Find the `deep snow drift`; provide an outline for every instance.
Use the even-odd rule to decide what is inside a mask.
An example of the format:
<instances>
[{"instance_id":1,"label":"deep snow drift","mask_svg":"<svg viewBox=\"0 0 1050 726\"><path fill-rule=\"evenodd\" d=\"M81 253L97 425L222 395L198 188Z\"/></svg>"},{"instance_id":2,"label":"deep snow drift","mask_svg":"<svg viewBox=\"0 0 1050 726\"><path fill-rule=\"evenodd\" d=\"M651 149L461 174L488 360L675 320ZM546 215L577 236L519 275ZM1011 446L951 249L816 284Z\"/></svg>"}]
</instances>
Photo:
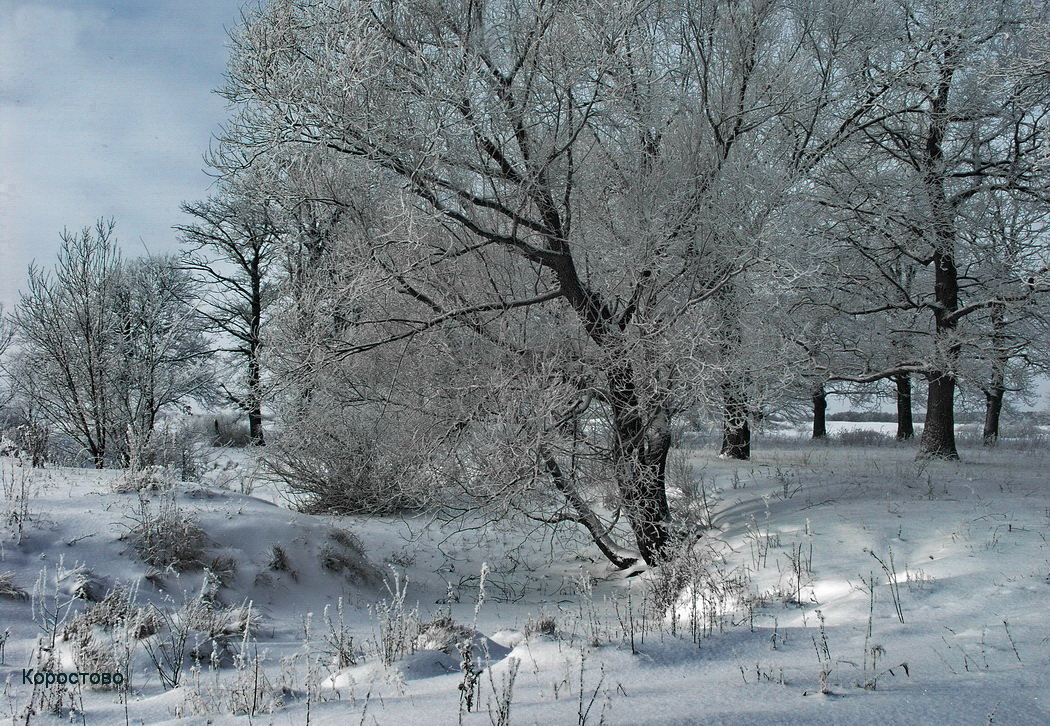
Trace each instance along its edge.
<instances>
[{"instance_id":1,"label":"deep snow drift","mask_svg":"<svg viewBox=\"0 0 1050 726\"><path fill-rule=\"evenodd\" d=\"M333 518L291 512L266 488L252 488L250 463L213 471L204 484L154 482L145 490L119 472L27 468L14 458L0 459L3 482L0 587L0 712L13 723L72 723L477 724L895 723L1050 724L1050 579L1048 457L1044 451L963 449L963 463L915 463L911 446L856 447L759 442L752 462L723 461L703 450L676 451L672 469L680 489L677 510L706 526L689 556L656 572L613 573L576 533L557 533L505 522L460 521L456 527L422 518ZM130 690L26 684L22 669L59 673L114 669L130 678Z\"/></svg>"}]
</instances>

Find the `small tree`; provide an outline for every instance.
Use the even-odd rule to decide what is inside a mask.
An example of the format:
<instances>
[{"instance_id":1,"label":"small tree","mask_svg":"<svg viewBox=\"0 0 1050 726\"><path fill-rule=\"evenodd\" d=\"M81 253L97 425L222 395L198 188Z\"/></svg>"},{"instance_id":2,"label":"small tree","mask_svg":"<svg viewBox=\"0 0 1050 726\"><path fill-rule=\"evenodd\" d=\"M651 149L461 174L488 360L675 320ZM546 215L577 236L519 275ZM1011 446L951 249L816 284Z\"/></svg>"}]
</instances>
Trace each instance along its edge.
<instances>
[{"instance_id":1,"label":"small tree","mask_svg":"<svg viewBox=\"0 0 1050 726\"><path fill-rule=\"evenodd\" d=\"M177 227L187 248L179 263L204 287L201 315L207 320L210 330L220 335L222 350L238 359L242 373L240 386L222 386L227 398L248 415L250 441L258 446L264 443L263 416L264 387L263 382L263 332L265 315L276 296L273 266L278 257L280 237L271 202L263 195L252 193L241 185L230 185L205 201L182 205L183 211L195 218L192 223Z\"/></svg>"}]
</instances>

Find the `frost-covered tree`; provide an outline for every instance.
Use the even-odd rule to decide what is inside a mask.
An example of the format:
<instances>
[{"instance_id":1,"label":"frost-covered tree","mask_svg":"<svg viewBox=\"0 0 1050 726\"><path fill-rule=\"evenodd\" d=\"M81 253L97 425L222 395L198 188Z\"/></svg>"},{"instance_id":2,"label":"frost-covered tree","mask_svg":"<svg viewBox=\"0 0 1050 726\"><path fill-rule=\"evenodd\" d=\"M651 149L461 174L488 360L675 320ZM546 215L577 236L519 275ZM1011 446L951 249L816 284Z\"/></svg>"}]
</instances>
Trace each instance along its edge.
<instances>
[{"instance_id":1,"label":"frost-covered tree","mask_svg":"<svg viewBox=\"0 0 1050 726\"><path fill-rule=\"evenodd\" d=\"M57 263L50 272L31 265L27 285L11 316L15 331L15 354L9 364L15 393L33 413L32 418L47 424L80 444L99 469L113 460L127 464L149 452L158 418L164 411L189 400L207 398L212 377L205 363L206 347L191 307L185 301L193 296L190 280L165 257L124 261L113 238L113 223L99 221L94 228L86 228L78 234L64 231Z\"/></svg>"},{"instance_id":2,"label":"frost-covered tree","mask_svg":"<svg viewBox=\"0 0 1050 726\"><path fill-rule=\"evenodd\" d=\"M859 108L873 109L882 90L863 81L863 19L830 4L670 2L657 5L583 0L565 3L438 0L315 3L302 0L276 0L250 14L234 38L226 96L238 109L223 138L220 161L234 176L258 157L335 157L328 169L354 168L361 187L381 201L381 214L347 238L346 266L329 292L353 317L338 335L320 341L328 357L345 358L382 349L402 349L405 361L450 347L440 337L455 331L456 351L471 350L474 363L451 354L457 365L431 368L419 404L431 412L443 404L449 431L474 433L479 453L466 467L500 462L504 490L543 481L564 505L550 516L582 523L609 560L623 567L639 557L653 564L673 548L665 471L674 417L726 384L726 342L738 339L739 320L712 326L713 297L774 248L802 180L836 144L858 129ZM614 529L595 507L583 480L612 483L609 515L626 519L638 555L614 542ZM349 190L337 190L327 203L349 207ZM449 460L470 448L461 437ZM480 474L462 479L468 488L486 478ZM501 440L505 461L490 455Z\"/></svg>"},{"instance_id":3,"label":"frost-covered tree","mask_svg":"<svg viewBox=\"0 0 1050 726\"><path fill-rule=\"evenodd\" d=\"M264 389L263 376L264 322L268 310L277 296L277 269L280 258L280 231L274 202L249 179L221 188L219 192L204 201L184 204L183 211L192 217L192 222L177 227L186 249L178 264L201 284L202 304L198 307L211 332L218 335L220 351L233 356L238 382L222 386L225 396L248 416L250 442L259 445L264 443L263 416Z\"/></svg>"},{"instance_id":4,"label":"frost-covered tree","mask_svg":"<svg viewBox=\"0 0 1050 726\"><path fill-rule=\"evenodd\" d=\"M842 314L867 318L869 329L884 337L883 362L842 375L850 380L873 381L918 373L928 382L927 410L919 456L957 459L954 432L955 392L961 369L981 333L970 319L1001 304L1020 302L1004 288L987 295L995 280L975 278L978 265L994 277L992 267L979 262L986 255L979 239L994 198L1045 205L1050 198L1045 153L1047 141L1048 78L1029 71L1030 40L1026 31L1046 10L1023 2L976 3L965 0L913 0L885 9L884 41L871 67L872 80L887 89L880 105L881 118L866 126L864 142L840 148L822 179L826 205L835 212L829 235L850 261L831 271L843 294L830 301ZM1028 269L1026 299L1046 294L1046 270ZM1029 237L1026 245L1045 245L1045 240Z\"/></svg>"}]
</instances>

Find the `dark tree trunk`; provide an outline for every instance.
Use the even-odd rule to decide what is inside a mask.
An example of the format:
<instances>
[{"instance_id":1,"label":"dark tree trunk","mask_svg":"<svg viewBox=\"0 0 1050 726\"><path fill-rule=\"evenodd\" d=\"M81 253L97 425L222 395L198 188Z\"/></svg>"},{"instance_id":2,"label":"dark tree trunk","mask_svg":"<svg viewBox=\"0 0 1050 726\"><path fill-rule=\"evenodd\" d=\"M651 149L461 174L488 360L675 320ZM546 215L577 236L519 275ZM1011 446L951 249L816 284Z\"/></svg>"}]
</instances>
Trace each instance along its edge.
<instances>
[{"instance_id":1,"label":"dark tree trunk","mask_svg":"<svg viewBox=\"0 0 1050 726\"><path fill-rule=\"evenodd\" d=\"M823 386L814 393L812 398L813 406L813 416L812 439L823 439L827 437L826 415L827 403L827 395Z\"/></svg>"},{"instance_id":2,"label":"dark tree trunk","mask_svg":"<svg viewBox=\"0 0 1050 726\"><path fill-rule=\"evenodd\" d=\"M666 494L665 463L670 444L670 422L668 413L661 407L645 409L639 395L638 375L629 356L624 355L623 321L579 278L569 248L560 236L550 240L551 251L558 254L547 263L557 276L563 295L583 324L589 336L607 355L609 362L604 371L607 382L608 401L612 416L613 464L623 509L633 532L639 552L647 564L656 565L671 556L670 512Z\"/></svg>"},{"instance_id":3,"label":"dark tree trunk","mask_svg":"<svg viewBox=\"0 0 1050 726\"><path fill-rule=\"evenodd\" d=\"M265 444L262 413L262 395L261 370L256 353L249 358L248 371L248 408L247 412L249 425L250 444L261 446Z\"/></svg>"},{"instance_id":4,"label":"dark tree trunk","mask_svg":"<svg viewBox=\"0 0 1050 726\"><path fill-rule=\"evenodd\" d=\"M914 437L914 428L912 408L912 389L910 373L903 373L893 377L896 388L896 400L897 426L896 439L900 441L909 440Z\"/></svg>"},{"instance_id":5,"label":"dark tree trunk","mask_svg":"<svg viewBox=\"0 0 1050 726\"><path fill-rule=\"evenodd\" d=\"M725 373L721 386L723 403L722 422L723 433L720 455L726 458L746 460L751 456L751 436L749 410L747 403L747 374L732 370L733 366L729 365L730 370ZM720 341L719 345L722 361L728 364L736 358L742 340L737 305L737 291L734 283L726 283L714 296L715 308L718 313L717 327L712 333Z\"/></svg>"},{"instance_id":6,"label":"dark tree trunk","mask_svg":"<svg viewBox=\"0 0 1050 726\"><path fill-rule=\"evenodd\" d=\"M265 444L264 437L262 411L262 392L261 359L262 347L263 275L261 255L261 248L257 246L250 267L251 291L251 306L250 339L248 357L248 412L250 442L254 445L261 446Z\"/></svg>"},{"instance_id":7,"label":"dark tree trunk","mask_svg":"<svg viewBox=\"0 0 1050 726\"><path fill-rule=\"evenodd\" d=\"M990 310L992 326L993 367L990 385L984 389L986 404L983 431L983 443L987 446L995 446L999 437L999 425L1005 391L1005 372L1009 362L1008 343L1004 330L1004 304L995 304Z\"/></svg>"},{"instance_id":8,"label":"dark tree trunk","mask_svg":"<svg viewBox=\"0 0 1050 726\"><path fill-rule=\"evenodd\" d=\"M945 58L941 67L939 82L931 102L930 123L922 161L925 187L930 199L934 248L930 261L934 271L934 299L935 339L944 345L942 367L928 372L929 387L926 418L917 456L923 458L958 459L954 430L954 395L956 383L953 371L961 349L958 343L953 342L957 325L958 297L958 271L955 258L955 244L954 209L946 194L943 164L943 145L948 119L948 101L954 69L949 58Z\"/></svg>"},{"instance_id":9,"label":"dark tree trunk","mask_svg":"<svg viewBox=\"0 0 1050 726\"><path fill-rule=\"evenodd\" d=\"M958 459L954 430L954 400L955 380L953 376L945 374L930 378L926 418L920 442L920 458Z\"/></svg>"},{"instance_id":10,"label":"dark tree trunk","mask_svg":"<svg viewBox=\"0 0 1050 726\"><path fill-rule=\"evenodd\" d=\"M1000 418L1005 390L1003 386L999 385L985 390L986 406L983 430L983 443L987 446L992 446L996 444L999 437Z\"/></svg>"},{"instance_id":11,"label":"dark tree trunk","mask_svg":"<svg viewBox=\"0 0 1050 726\"><path fill-rule=\"evenodd\" d=\"M750 459L751 449L751 434L746 403L738 396L734 386L730 384L723 387L725 398L726 396L723 414L723 435L720 455L727 458L742 460Z\"/></svg>"},{"instance_id":12,"label":"dark tree trunk","mask_svg":"<svg viewBox=\"0 0 1050 726\"><path fill-rule=\"evenodd\" d=\"M613 422L615 472L623 506L642 558L652 566L668 558L670 546L670 512L666 494L666 459L670 446L670 425L664 410L655 411L647 428L637 393L633 367L626 363L618 363L609 371L608 376Z\"/></svg>"}]
</instances>

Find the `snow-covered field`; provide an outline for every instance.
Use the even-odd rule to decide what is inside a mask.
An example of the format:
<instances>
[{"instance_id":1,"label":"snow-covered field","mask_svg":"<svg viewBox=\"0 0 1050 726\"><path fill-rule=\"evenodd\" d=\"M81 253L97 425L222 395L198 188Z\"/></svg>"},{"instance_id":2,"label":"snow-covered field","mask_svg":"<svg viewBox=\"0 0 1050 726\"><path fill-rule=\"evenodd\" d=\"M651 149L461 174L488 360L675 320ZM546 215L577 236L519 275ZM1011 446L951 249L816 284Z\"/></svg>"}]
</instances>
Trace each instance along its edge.
<instances>
[{"instance_id":1,"label":"snow-covered field","mask_svg":"<svg viewBox=\"0 0 1050 726\"><path fill-rule=\"evenodd\" d=\"M911 446L758 445L751 462L724 461L705 450L676 451L671 470L684 491L676 505L709 526L690 556L657 572L612 573L579 536L499 522L461 521L458 528L421 518L335 518L299 514L248 492L250 464L212 473L211 482L129 492L120 472L25 468L13 458L0 459L3 481L0 598L0 714L12 723L535 724L849 723L858 724L1050 724L1050 503L1046 451L963 449L963 463L915 463ZM25 683L27 668L34 672L120 672L130 675L130 691Z\"/></svg>"}]
</instances>

